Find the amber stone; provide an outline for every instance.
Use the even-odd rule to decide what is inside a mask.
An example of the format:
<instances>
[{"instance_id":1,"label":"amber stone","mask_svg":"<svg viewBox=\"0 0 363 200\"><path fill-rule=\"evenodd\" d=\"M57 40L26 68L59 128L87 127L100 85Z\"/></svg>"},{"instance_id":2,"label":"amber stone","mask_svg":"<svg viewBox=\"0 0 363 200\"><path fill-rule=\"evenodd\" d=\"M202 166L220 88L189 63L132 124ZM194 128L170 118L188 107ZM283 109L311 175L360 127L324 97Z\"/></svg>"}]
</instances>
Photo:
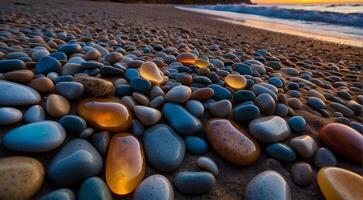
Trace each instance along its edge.
<instances>
[{"instance_id":1,"label":"amber stone","mask_svg":"<svg viewBox=\"0 0 363 200\"><path fill-rule=\"evenodd\" d=\"M103 130L115 132L124 131L128 129L131 125L132 121L132 115L126 106L121 103L118 99L114 98L90 98L84 100L80 103L78 107L78 111L79 115L85 119L89 123L98 128Z\"/></svg>"},{"instance_id":2,"label":"amber stone","mask_svg":"<svg viewBox=\"0 0 363 200\"><path fill-rule=\"evenodd\" d=\"M363 198L363 177L355 173L341 168L333 167L327 167L319 170L317 177L317 179L320 189L324 196L328 200L358 200Z\"/></svg>"},{"instance_id":3,"label":"amber stone","mask_svg":"<svg viewBox=\"0 0 363 200\"><path fill-rule=\"evenodd\" d=\"M235 74L229 74L231 75L227 75L224 80L227 85L232 88L235 89L239 90L245 88L247 84L247 81L245 77L241 75Z\"/></svg>"},{"instance_id":4,"label":"amber stone","mask_svg":"<svg viewBox=\"0 0 363 200\"><path fill-rule=\"evenodd\" d=\"M361 165L363 165L363 136L358 132L354 129L346 125L338 123L331 123L321 128L319 134L320 138L324 144L328 146L330 150L341 156L345 158L356 162Z\"/></svg>"},{"instance_id":5,"label":"amber stone","mask_svg":"<svg viewBox=\"0 0 363 200\"><path fill-rule=\"evenodd\" d=\"M258 158L260 154L260 148L257 142L244 130L240 126L234 122L226 119L217 119L212 119L207 122L205 128L207 135L208 140L218 154L225 159L235 164L240 165L248 165L254 163Z\"/></svg>"},{"instance_id":6,"label":"amber stone","mask_svg":"<svg viewBox=\"0 0 363 200\"><path fill-rule=\"evenodd\" d=\"M182 63L184 65L188 66L192 65L197 61L197 57L194 54L186 52L185 52L178 54L176 58L178 62Z\"/></svg>"},{"instance_id":7,"label":"amber stone","mask_svg":"<svg viewBox=\"0 0 363 200\"><path fill-rule=\"evenodd\" d=\"M150 62L144 62L140 67L140 73L141 77L145 79L150 81L151 83L155 85L159 85L163 82L163 78L162 73L154 62L148 61Z\"/></svg>"},{"instance_id":8,"label":"amber stone","mask_svg":"<svg viewBox=\"0 0 363 200\"><path fill-rule=\"evenodd\" d=\"M145 174L145 160L143 150L141 145L137 138L127 133L120 133L113 136L110 142L109 147L106 163L106 173L105 171L107 185L108 185L112 192L121 195L125 195L130 193L135 190L142 180Z\"/></svg>"},{"instance_id":9,"label":"amber stone","mask_svg":"<svg viewBox=\"0 0 363 200\"><path fill-rule=\"evenodd\" d=\"M207 60L201 59L197 59L195 63L193 64L196 66L200 68L205 68L209 66L209 62Z\"/></svg>"}]
</instances>

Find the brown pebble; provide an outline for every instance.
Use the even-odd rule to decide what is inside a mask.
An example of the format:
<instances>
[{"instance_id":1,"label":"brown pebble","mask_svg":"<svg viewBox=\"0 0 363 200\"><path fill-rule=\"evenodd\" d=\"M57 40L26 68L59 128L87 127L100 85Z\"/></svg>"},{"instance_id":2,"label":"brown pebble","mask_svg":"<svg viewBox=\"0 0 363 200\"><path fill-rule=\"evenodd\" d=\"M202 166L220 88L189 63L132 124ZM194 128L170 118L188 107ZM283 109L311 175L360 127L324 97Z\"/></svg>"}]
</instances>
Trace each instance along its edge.
<instances>
[{"instance_id":1,"label":"brown pebble","mask_svg":"<svg viewBox=\"0 0 363 200\"><path fill-rule=\"evenodd\" d=\"M200 100L200 101L209 99L210 98L214 95L214 90L210 88L203 88L199 89L193 92L190 98L190 100Z\"/></svg>"},{"instance_id":2,"label":"brown pebble","mask_svg":"<svg viewBox=\"0 0 363 200\"><path fill-rule=\"evenodd\" d=\"M52 91L54 88L54 84L52 80L46 77L40 77L38 78L33 80L30 84L31 87L40 92L44 93Z\"/></svg>"},{"instance_id":3,"label":"brown pebble","mask_svg":"<svg viewBox=\"0 0 363 200\"><path fill-rule=\"evenodd\" d=\"M107 80L95 77L87 76L79 76L75 78L74 81L83 84L86 90L86 93L93 97L100 97L107 96L113 93L114 89L113 83Z\"/></svg>"},{"instance_id":4,"label":"brown pebble","mask_svg":"<svg viewBox=\"0 0 363 200\"><path fill-rule=\"evenodd\" d=\"M25 82L29 82L33 80L34 76L34 73L32 71L28 70L16 70L14 71L8 72L4 74L5 79L11 81L21 83Z\"/></svg>"},{"instance_id":5,"label":"brown pebble","mask_svg":"<svg viewBox=\"0 0 363 200\"><path fill-rule=\"evenodd\" d=\"M59 95L55 94L52 94L47 97L47 98L45 107L48 114L54 117L61 117L68 114L70 110L70 104L67 99Z\"/></svg>"}]
</instances>

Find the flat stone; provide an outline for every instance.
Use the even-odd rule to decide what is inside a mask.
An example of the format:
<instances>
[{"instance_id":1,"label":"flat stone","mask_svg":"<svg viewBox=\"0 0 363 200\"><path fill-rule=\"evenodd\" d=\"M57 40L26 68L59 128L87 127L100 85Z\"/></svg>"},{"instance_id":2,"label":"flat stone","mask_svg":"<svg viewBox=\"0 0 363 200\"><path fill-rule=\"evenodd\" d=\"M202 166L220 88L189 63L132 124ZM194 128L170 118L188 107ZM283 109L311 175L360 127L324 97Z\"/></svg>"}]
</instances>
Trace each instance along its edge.
<instances>
[{"instance_id":1,"label":"flat stone","mask_svg":"<svg viewBox=\"0 0 363 200\"><path fill-rule=\"evenodd\" d=\"M38 104L41 100L41 98L38 92L33 89L29 87L12 82L1 80L0 81L0 106L16 106L31 105Z\"/></svg>"},{"instance_id":2,"label":"flat stone","mask_svg":"<svg viewBox=\"0 0 363 200\"><path fill-rule=\"evenodd\" d=\"M266 150L268 154L274 158L279 160L286 161L290 162L295 160L296 158L296 154L294 150L290 147L289 146L282 143L275 143L267 146Z\"/></svg>"},{"instance_id":3,"label":"flat stone","mask_svg":"<svg viewBox=\"0 0 363 200\"><path fill-rule=\"evenodd\" d=\"M9 81L21 83L26 83L32 81L34 77L34 73L32 71L28 70L16 70L14 71L8 72L4 74L5 79Z\"/></svg>"},{"instance_id":4,"label":"flat stone","mask_svg":"<svg viewBox=\"0 0 363 200\"><path fill-rule=\"evenodd\" d=\"M212 173L206 172L202 172L182 171L184 172L179 172L174 178L174 182L177 189L181 192L187 194L201 194L206 193L211 190L213 186L215 183L215 178Z\"/></svg>"},{"instance_id":5,"label":"flat stone","mask_svg":"<svg viewBox=\"0 0 363 200\"><path fill-rule=\"evenodd\" d=\"M107 80L99 78L88 76L79 76L75 78L74 81L77 82L81 83L84 87L87 94L93 97L100 97L107 96L113 93L115 89L115 88L111 82Z\"/></svg>"},{"instance_id":6,"label":"flat stone","mask_svg":"<svg viewBox=\"0 0 363 200\"><path fill-rule=\"evenodd\" d=\"M191 94L191 90L189 87L185 86L177 86L173 88L166 93L165 98L166 101L178 103L184 103L190 98Z\"/></svg>"},{"instance_id":7,"label":"flat stone","mask_svg":"<svg viewBox=\"0 0 363 200\"><path fill-rule=\"evenodd\" d=\"M5 60L0 60L0 73L7 72L15 70L25 69L26 68L26 64L21 60L17 59L3 59Z\"/></svg>"},{"instance_id":8,"label":"flat stone","mask_svg":"<svg viewBox=\"0 0 363 200\"><path fill-rule=\"evenodd\" d=\"M151 176L150 176L142 181L135 191L133 196L134 200L173 200L174 198L174 193L173 188L171 184L167 178L162 175L156 174Z\"/></svg>"},{"instance_id":9,"label":"flat stone","mask_svg":"<svg viewBox=\"0 0 363 200\"><path fill-rule=\"evenodd\" d=\"M267 117L263 117L252 120L249 124L249 130L250 134L260 142L269 143L282 141L290 135L290 129L287 123L283 118L276 116L271 116Z\"/></svg>"},{"instance_id":10,"label":"flat stone","mask_svg":"<svg viewBox=\"0 0 363 200\"><path fill-rule=\"evenodd\" d=\"M0 126L9 125L14 124L22 120L22 112L17 109L9 107L1 107L0 110Z\"/></svg>"}]
</instances>

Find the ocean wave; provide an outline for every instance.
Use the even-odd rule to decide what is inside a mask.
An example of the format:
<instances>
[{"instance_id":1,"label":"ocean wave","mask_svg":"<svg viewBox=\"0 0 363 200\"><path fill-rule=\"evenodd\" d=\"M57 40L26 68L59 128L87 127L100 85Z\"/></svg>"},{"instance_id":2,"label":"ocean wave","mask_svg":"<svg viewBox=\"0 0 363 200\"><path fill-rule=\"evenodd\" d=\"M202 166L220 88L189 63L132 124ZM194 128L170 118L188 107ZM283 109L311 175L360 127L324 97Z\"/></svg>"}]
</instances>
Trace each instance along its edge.
<instances>
[{"instance_id":1,"label":"ocean wave","mask_svg":"<svg viewBox=\"0 0 363 200\"><path fill-rule=\"evenodd\" d=\"M263 16L268 17L284 19L299 20L315 22L320 22L330 24L344 25L347 26L359 27L363 28L363 13L345 13L325 11L299 9L282 8L277 6L246 5L245 4L223 4L219 5L210 5L196 6L196 8L203 9L222 11L226 11L247 14L251 14Z\"/></svg>"}]
</instances>

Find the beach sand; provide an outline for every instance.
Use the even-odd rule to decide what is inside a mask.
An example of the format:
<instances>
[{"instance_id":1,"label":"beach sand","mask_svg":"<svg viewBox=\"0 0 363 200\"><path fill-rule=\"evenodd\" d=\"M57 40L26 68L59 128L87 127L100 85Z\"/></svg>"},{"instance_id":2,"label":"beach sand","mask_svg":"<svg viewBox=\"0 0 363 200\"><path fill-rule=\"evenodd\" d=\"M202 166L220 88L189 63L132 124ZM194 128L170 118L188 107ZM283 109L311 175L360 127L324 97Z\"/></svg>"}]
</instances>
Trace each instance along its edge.
<instances>
[{"instance_id":1,"label":"beach sand","mask_svg":"<svg viewBox=\"0 0 363 200\"><path fill-rule=\"evenodd\" d=\"M10 1L1 1L1 16L12 16L0 19L0 28L21 26L16 19L24 19L28 15L48 16L48 18L38 18L43 20L57 21L61 24L67 24L76 27L81 25L80 29L94 29L96 38L104 37L106 42L108 34L127 34L131 36L135 33L140 34L150 31L156 34L170 35L175 34L180 38L170 40L171 43L182 41L192 41L201 47L213 44L217 44L224 48L231 48L243 51L247 57L253 57L253 53L259 49L266 49L274 56L281 59L284 66L292 66L299 70L305 70L298 65L302 62L311 62L321 71L327 70L332 73L341 74L344 80L348 82L362 81L363 74L351 74L350 70L354 65L356 70L362 70L363 64L363 48L348 46L262 30L215 20L211 16L179 10L172 5L159 5L127 4L104 2L80 1L44 2L40 1L24 2L25 4L15 4ZM182 194L174 188L175 199L222 199L235 200L243 198L246 185L257 174L267 169L273 169L281 173L290 187L293 200L311 199L323 199L315 179L309 187L300 187L293 182L290 173L291 163L277 162L268 158L264 151L261 156L255 164L243 167L230 164L215 153L210 146L207 156L215 160L218 165L220 174L216 177L216 183L209 193L191 196ZM324 117L305 105L307 94L303 93L304 108L295 112L307 120L308 125L303 133L310 135L319 143L318 132L323 125L333 121L333 119ZM182 165L177 171L170 173L163 173L171 182L178 171L198 169L196 163L198 156L187 154ZM338 157L338 166L363 174L363 169L356 164ZM39 158L46 166L50 159L57 151L53 151L42 154L21 154ZM338 72L324 68L327 63L336 63L345 66L349 70ZM40 196L56 188L47 180L36 197ZM0 156L19 155L20 153L10 152L1 147ZM146 177L159 172L147 165ZM113 199L132 199L132 194L125 197L115 195ZM362 122L361 117L355 116L353 120ZM298 157L298 161L305 161L312 163L311 159L304 160ZM0 129L0 133L4 133L8 129ZM359 92L352 91L355 97ZM247 123L241 126L247 128ZM288 79L289 75L283 74ZM324 92L321 88L317 91ZM331 91L336 92L335 87ZM66 137L69 139L75 136ZM107 33L102 31L107 29Z\"/></svg>"}]
</instances>

